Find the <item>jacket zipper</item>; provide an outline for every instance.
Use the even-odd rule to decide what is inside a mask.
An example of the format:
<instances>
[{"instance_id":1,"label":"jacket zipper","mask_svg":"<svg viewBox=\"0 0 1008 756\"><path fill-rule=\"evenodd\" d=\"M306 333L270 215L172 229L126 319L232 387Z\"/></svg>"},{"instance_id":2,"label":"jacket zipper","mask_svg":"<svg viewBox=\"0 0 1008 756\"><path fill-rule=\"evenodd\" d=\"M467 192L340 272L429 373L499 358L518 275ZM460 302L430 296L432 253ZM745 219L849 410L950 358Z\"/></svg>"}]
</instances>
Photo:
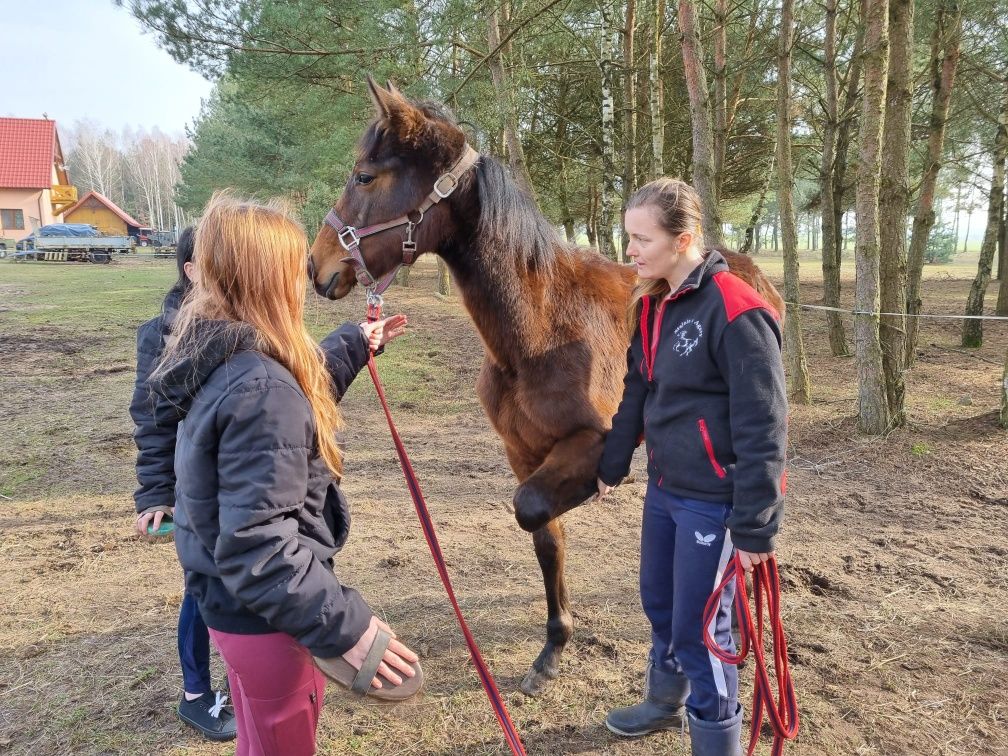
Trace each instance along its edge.
<instances>
[{"instance_id":1,"label":"jacket zipper","mask_svg":"<svg viewBox=\"0 0 1008 756\"><path fill-rule=\"evenodd\" d=\"M702 439L711 465L718 477L722 479L726 477L726 472L723 467L719 464L715 456L712 442L708 430L705 419L701 417L697 422Z\"/></svg>"}]
</instances>

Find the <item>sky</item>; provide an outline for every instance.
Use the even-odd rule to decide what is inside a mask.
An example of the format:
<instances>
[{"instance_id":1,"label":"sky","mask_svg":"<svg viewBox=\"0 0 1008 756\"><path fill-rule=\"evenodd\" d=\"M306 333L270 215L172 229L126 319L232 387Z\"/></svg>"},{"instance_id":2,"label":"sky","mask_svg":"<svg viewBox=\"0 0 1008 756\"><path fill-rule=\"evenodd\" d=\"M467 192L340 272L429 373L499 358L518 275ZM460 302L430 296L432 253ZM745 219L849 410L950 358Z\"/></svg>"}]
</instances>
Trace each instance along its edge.
<instances>
[{"instance_id":1,"label":"sky","mask_svg":"<svg viewBox=\"0 0 1008 756\"><path fill-rule=\"evenodd\" d=\"M166 133L182 133L200 111L201 99L208 97L213 84L171 58L126 10L115 6L111 0L0 0L0 70L4 75L4 85L0 91L0 116L39 118L44 114L68 127L79 120L88 119L117 131L125 127L150 129L156 126Z\"/></svg>"}]
</instances>

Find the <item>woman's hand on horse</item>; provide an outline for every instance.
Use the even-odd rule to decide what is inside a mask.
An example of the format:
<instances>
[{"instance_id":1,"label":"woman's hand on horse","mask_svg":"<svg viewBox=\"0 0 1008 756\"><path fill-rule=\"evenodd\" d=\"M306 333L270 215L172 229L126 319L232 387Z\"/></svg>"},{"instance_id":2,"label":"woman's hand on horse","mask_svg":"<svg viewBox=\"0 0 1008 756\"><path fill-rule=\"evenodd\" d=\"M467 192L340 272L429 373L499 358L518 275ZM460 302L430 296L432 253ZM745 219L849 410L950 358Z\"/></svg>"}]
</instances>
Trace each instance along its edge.
<instances>
[{"instance_id":1,"label":"woman's hand on horse","mask_svg":"<svg viewBox=\"0 0 1008 756\"><path fill-rule=\"evenodd\" d=\"M405 333L408 322L407 318L403 313L370 323L366 322L361 324L372 351L376 351L390 341Z\"/></svg>"},{"instance_id":2,"label":"woman's hand on horse","mask_svg":"<svg viewBox=\"0 0 1008 756\"><path fill-rule=\"evenodd\" d=\"M367 629L355 645L343 655L344 659L356 669L360 669L366 658L379 628L391 634L392 638L371 684L375 688L382 688L384 684L400 685L403 681L403 677L414 677L416 673L411 664L417 662L419 656L395 638L395 633L386 623L372 615ZM380 678L385 677L384 683Z\"/></svg>"},{"instance_id":3,"label":"woman's hand on horse","mask_svg":"<svg viewBox=\"0 0 1008 756\"><path fill-rule=\"evenodd\" d=\"M152 530L157 531L166 514L163 510L159 509L154 511L147 511L138 515L136 521L135 526L138 533L144 536L148 536L148 528L150 525ZM170 507L171 511L168 517L174 517L174 507Z\"/></svg>"},{"instance_id":4,"label":"woman's hand on horse","mask_svg":"<svg viewBox=\"0 0 1008 756\"><path fill-rule=\"evenodd\" d=\"M613 490L613 487L608 485L599 478L598 477L597 482L598 491L597 500L601 500L605 496Z\"/></svg>"},{"instance_id":5,"label":"woman's hand on horse","mask_svg":"<svg viewBox=\"0 0 1008 756\"><path fill-rule=\"evenodd\" d=\"M775 552L749 552L741 550L737 550L737 554L740 564L745 572L749 572L759 564L768 562L775 554Z\"/></svg>"}]
</instances>

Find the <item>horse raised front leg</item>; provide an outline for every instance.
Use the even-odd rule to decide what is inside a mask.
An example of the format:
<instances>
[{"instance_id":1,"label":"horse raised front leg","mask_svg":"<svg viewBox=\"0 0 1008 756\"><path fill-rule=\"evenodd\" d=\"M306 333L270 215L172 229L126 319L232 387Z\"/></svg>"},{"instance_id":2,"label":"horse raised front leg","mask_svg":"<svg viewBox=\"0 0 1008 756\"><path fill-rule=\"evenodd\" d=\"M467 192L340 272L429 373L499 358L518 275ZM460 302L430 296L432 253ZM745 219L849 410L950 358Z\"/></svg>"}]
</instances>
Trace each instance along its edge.
<instances>
[{"instance_id":1,"label":"horse raised front leg","mask_svg":"<svg viewBox=\"0 0 1008 756\"><path fill-rule=\"evenodd\" d=\"M584 428L557 442L539 467L517 487L514 497L515 516L520 526L530 532L536 532L547 523L585 501L597 491L596 481L597 469L603 446L603 434L597 430Z\"/></svg>"},{"instance_id":2,"label":"horse raised front leg","mask_svg":"<svg viewBox=\"0 0 1008 756\"><path fill-rule=\"evenodd\" d=\"M535 532L533 538L536 553L543 575L547 602L548 614L546 629L546 644L521 683L521 690L527 695L538 696L558 673L559 661L563 651L573 632L573 621L564 577L565 537L563 526L559 520L553 520Z\"/></svg>"}]
</instances>

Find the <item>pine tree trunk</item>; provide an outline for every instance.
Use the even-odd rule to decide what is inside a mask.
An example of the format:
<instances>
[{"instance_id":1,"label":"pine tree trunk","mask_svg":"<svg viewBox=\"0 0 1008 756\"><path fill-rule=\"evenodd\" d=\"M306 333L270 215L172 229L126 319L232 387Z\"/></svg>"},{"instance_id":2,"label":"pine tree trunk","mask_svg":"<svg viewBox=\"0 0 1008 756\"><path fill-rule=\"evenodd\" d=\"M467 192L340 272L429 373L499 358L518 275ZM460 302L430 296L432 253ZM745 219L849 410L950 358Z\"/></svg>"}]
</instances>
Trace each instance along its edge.
<instances>
[{"instance_id":1,"label":"pine tree trunk","mask_svg":"<svg viewBox=\"0 0 1008 756\"><path fill-rule=\"evenodd\" d=\"M1000 231L998 245L999 263L998 270L1000 274L998 296L994 313L999 316L1008 316L1008 222L1006 222L1005 206L1007 203L1002 199L1002 216L1000 220Z\"/></svg>"},{"instance_id":2,"label":"pine tree trunk","mask_svg":"<svg viewBox=\"0 0 1008 756\"><path fill-rule=\"evenodd\" d=\"M838 99L839 86L836 62L836 0L827 0L826 32L824 42L824 73L827 103L822 162L820 168L820 188L822 199L822 216L823 236L822 263L824 287L824 304L828 307L840 308L841 258L847 244L843 218L843 200L851 117L849 111L853 108L860 71L860 57L863 46L863 30L859 30L853 58L850 66L844 104L844 117L841 122ZM831 352L834 356L850 356L841 312L828 312L826 316Z\"/></svg>"},{"instance_id":3,"label":"pine tree trunk","mask_svg":"<svg viewBox=\"0 0 1008 756\"><path fill-rule=\"evenodd\" d=\"M1001 389L1001 403L1000 420L1002 427L1008 429L1008 352L1006 352L1006 357Z\"/></svg>"},{"instance_id":4,"label":"pine tree trunk","mask_svg":"<svg viewBox=\"0 0 1008 756\"><path fill-rule=\"evenodd\" d=\"M780 214L784 251L784 297L787 302L800 303L799 266L797 244L796 213L793 198L793 169L791 143L791 53L794 31L794 0L782 0L778 57L776 158L777 166L777 195ZM801 328L801 308L793 307L788 312L784 322L784 354L786 362L789 394L794 401L805 404L811 401L811 388Z\"/></svg>"},{"instance_id":5,"label":"pine tree trunk","mask_svg":"<svg viewBox=\"0 0 1008 756\"><path fill-rule=\"evenodd\" d=\"M698 27L695 0L679 0L679 17L684 73L689 96L692 131L692 184L699 194L703 207L703 232L705 244L712 247L723 244L720 213L717 201L711 111Z\"/></svg>"},{"instance_id":6,"label":"pine tree trunk","mask_svg":"<svg viewBox=\"0 0 1008 756\"><path fill-rule=\"evenodd\" d=\"M714 115L713 136L714 158L714 186L715 200L720 202L726 152L727 132L727 28L728 6L727 0L714 0L713 58L713 74L714 92L713 107Z\"/></svg>"},{"instance_id":7,"label":"pine tree trunk","mask_svg":"<svg viewBox=\"0 0 1008 756\"><path fill-rule=\"evenodd\" d=\"M888 0L866 0L863 24L865 29L864 82L860 135L861 142L855 198L856 210L856 237L855 252L856 270L855 309L863 314L855 318L855 353L859 382L859 428L865 434L879 435L888 430L890 421L883 373L879 329L879 192L885 93L889 53L888 26Z\"/></svg>"},{"instance_id":8,"label":"pine tree trunk","mask_svg":"<svg viewBox=\"0 0 1008 756\"><path fill-rule=\"evenodd\" d=\"M772 180L776 174L774 170L775 159L775 155L771 157L767 173L767 179L763 186L745 231L744 240L739 250L743 254L749 254L753 246L754 229L758 226L759 221L762 215L765 202L766 195ZM774 226L774 243L776 252L776 226ZM757 241L756 252L760 248Z\"/></svg>"},{"instance_id":9,"label":"pine tree trunk","mask_svg":"<svg viewBox=\"0 0 1008 756\"><path fill-rule=\"evenodd\" d=\"M957 5L953 2L950 10L944 3L938 8L931 43L931 57L930 61L932 100L927 149L918 201L915 210L907 263L907 312L912 316L920 313L922 303L920 295L925 249L936 218L934 203L937 180L942 163L944 137L953 85L959 57L962 22ZM919 324L919 317L909 317L906 324L905 367L912 367L915 361ZM958 228L961 193L961 183L957 188L956 211L956 247L958 242Z\"/></svg>"},{"instance_id":10,"label":"pine tree trunk","mask_svg":"<svg viewBox=\"0 0 1008 756\"><path fill-rule=\"evenodd\" d=\"M884 125L879 207L880 237L880 311L895 314L880 317L880 341L887 399L891 424L900 427L905 421L904 403L905 387L903 375L906 338L906 325L907 243L907 221L910 195L909 164L912 98L912 72L914 9L913 0L889 0L890 55L886 91L886 109Z\"/></svg>"},{"instance_id":11,"label":"pine tree trunk","mask_svg":"<svg viewBox=\"0 0 1008 756\"><path fill-rule=\"evenodd\" d=\"M636 0L626 0L626 20L622 35L623 79L623 148L624 152L622 206L620 220L621 242L620 258L624 259L628 239L623 223L628 202L637 185L636 166L637 118L637 98L635 56L636 13L637 7Z\"/></svg>"},{"instance_id":12,"label":"pine tree trunk","mask_svg":"<svg viewBox=\"0 0 1008 756\"><path fill-rule=\"evenodd\" d=\"M960 217L961 211L962 183L957 181L956 188L955 213L953 234L954 236L954 250L958 250L959 236Z\"/></svg>"},{"instance_id":13,"label":"pine tree trunk","mask_svg":"<svg viewBox=\"0 0 1008 756\"><path fill-rule=\"evenodd\" d=\"M437 260L437 293L443 296L452 296L452 274L446 262L438 257Z\"/></svg>"},{"instance_id":14,"label":"pine tree trunk","mask_svg":"<svg viewBox=\"0 0 1008 756\"><path fill-rule=\"evenodd\" d=\"M998 121L998 125L992 158L993 162L993 172L988 203L987 223L978 261L978 269L969 294L965 311L965 315L983 315L985 292L990 282L993 258L996 248L1002 210L1004 188L1005 160L1008 155L1008 80L1006 80L1006 87ZM983 338L983 320L964 320L962 346L967 347L981 347Z\"/></svg>"},{"instance_id":15,"label":"pine tree trunk","mask_svg":"<svg viewBox=\"0 0 1008 756\"><path fill-rule=\"evenodd\" d=\"M1004 213L1000 220L1000 225L996 258L997 262L994 274L994 280L1002 280L1005 274L1006 250L1006 246L1008 230L1008 226Z\"/></svg>"},{"instance_id":16,"label":"pine tree trunk","mask_svg":"<svg viewBox=\"0 0 1008 756\"><path fill-rule=\"evenodd\" d=\"M502 60L505 51L501 50L490 58L487 63L498 98L499 106L502 110L502 120L505 143L509 165L516 181L534 200L535 196L523 148L518 132L518 118L514 87L504 67ZM489 13L488 24L488 49L493 50L500 46L501 36L499 21L499 9L495 8Z\"/></svg>"},{"instance_id":17,"label":"pine tree trunk","mask_svg":"<svg viewBox=\"0 0 1008 756\"><path fill-rule=\"evenodd\" d=\"M665 18L665 0L654 0L654 11L652 17L651 47L649 57L649 107L650 111L652 152L651 175L652 179L662 176L664 171L664 98L663 81L661 76L662 34Z\"/></svg>"},{"instance_id":18,"label":"pine tree trunk","mask_svg":"<svg viewBox=\"0 0 1008 756\"><path fill-rule=\"evenodd\" d=\"M599 227L597 231L597 240L599 251L609 259L618 260L617 251L613 242L613 236L616 195L615 186L616 169L615 162L615 113L614 90L615 51L614 38L615 32L612 21L612 9L607 6L608 0L602 0L602 15L603 21L600 64L602 79L602 174Z\"/></svg>"}]
</instances>

